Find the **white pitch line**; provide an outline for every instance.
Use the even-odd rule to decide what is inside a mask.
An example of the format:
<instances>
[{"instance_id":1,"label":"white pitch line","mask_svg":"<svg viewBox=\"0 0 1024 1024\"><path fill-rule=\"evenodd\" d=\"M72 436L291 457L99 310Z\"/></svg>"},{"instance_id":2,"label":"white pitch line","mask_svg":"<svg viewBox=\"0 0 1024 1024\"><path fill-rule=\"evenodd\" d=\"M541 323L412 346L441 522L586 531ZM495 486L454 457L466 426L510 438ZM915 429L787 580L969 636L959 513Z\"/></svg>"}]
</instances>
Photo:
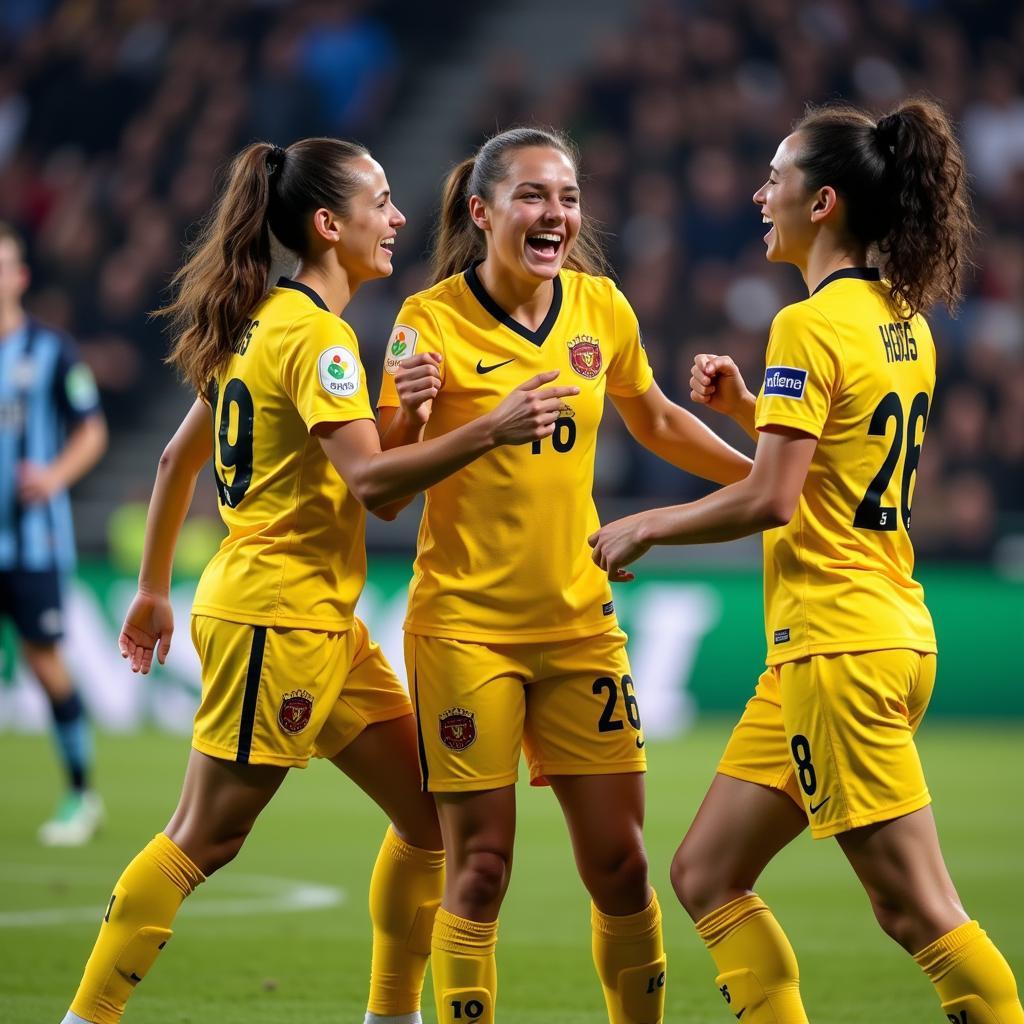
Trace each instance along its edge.
<instances>
[{"instance_id":1,"label":"white pitch line","mask_svg":"<svg viewBox=\"0 0 1024 1024\"><path fill-rule=\"evenodd\" d=\"M329 908L345 903L345 891L337 887L310 883L271 876L232 873L216 880L219 888L225 882L232 888L263 891L265 895L204 899L202 891L183 904L181 913L187 916L245 916L263 913L285 913ZM104 908L94 905L86 907L69 907L0 912L0 929L59 926L70 923L100 921ZM24 866L24 871L13 865L3 865L0 869L0 877L23 882L27 880L50 881L67 872L63 869L44 869L41 865ZM84 876L94 877L98 875L96 868L69 872L80 878Z\"/></svg>"}]
</instances>

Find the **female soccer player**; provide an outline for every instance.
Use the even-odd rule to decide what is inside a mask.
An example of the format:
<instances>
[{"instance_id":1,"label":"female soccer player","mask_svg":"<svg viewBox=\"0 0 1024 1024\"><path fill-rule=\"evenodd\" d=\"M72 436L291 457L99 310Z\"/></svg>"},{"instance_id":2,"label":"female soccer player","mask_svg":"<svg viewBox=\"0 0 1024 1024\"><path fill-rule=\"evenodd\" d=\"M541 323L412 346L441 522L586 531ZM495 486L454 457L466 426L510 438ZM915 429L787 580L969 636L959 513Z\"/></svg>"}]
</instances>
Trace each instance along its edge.
<instances>
[{"instance_id":1,"label":"female soccer player","mask_svg":"<svg viewBox=\"0 0 1024 1024\"><path fill-rule=\"evenodd\" d=\"M439 1022L494 1022L496 918L509 880L515 825L515 783L521 747L525 747L533 784L551 783L566 817L581 878L591 894L594 959L612 1024L655 1024L663 1015L665 968L659 905L649 885L643 840L645 742L622 630L616 624L608 577L591 563L585 537L598 525L592 495L595 445L606 392L637 440L674 464L719 482L737 481L749 471L749 462L663 395L654 382L631 307L604 275L594 227L581 213L575 158L567 140L548 132L518 128L496 136L452 172L445 187L440 231L434 253L434 286L406 301L390 341L380 401L385 448L443 436L495 405L516 374L555 367L580 393L565 402L551 438L514 451L494 452L428 490L406 622L406 660L417 713L422 781L438 803L447 861L446 888L433 933L432 966Z\"/></svg>"},{"instance_id":2,"label":"female soccer player","mask_svg":"<svg viewBox=\"0 0 1024 1024\"><path fill-rule=\"evenodd\" d=\"M576 387L537 389L556 374L536 375L487 414L418 449L382 453L365 389L357 339L339 315L361 283L391 274L392 244L405 219L393 204L383 170L361 146L333 139L305 139L284 150L259 142L241 152L197 249L176 277L178 297L164 310L181 330L170 358L201 397L197 399L161 459L150 510L138 593L127 614L119 644L134 671L148 672L154 652L164 662L174 628L168 595L174 546L199 472L213 454L221 512L230 533L202 575L193 607L192 635L202 662L203 688L182 795L168 825L130 864L114 887L93 952L66 1021L113 1024L169 937L177 908L199 883L233 858L290 767L304 767L311 756L327 757L371 796L393 820L370 883L374 942L368 1021L419 1022L419 999L444 866L436 817L429 798L419 792L412 708L395 675L352 611L365 579L364 514L433 484L498 445L540 442L552 434L561 402L577 393ZM295 280L283 279L267 294L271 232L302 261Z\"/></svg>"},{"instance_id":3,"label":"female soccer player","mask_svg":"<svg viewBox=\"0 0 1024 1024\"><path fill-rule=\"evenodd\" d=\"M913 738L931 696L936 671L936 639L920 585L912 579L911 498L935 381L935 350L923 312L939 299L956 306L972 230L961 154L943 111L933 103L914 99L877 121L847 106L810 111L777 149L767 182L752 197L768 224L767 258L799 267L811 297L781 310L771 327L764 384L756 400L727 356L700 355L691 379L693 399L732 416L758 444L750 476L696 503L647 512L607 525L591 538L596 564L616 573L655 544L723 541L764 530L767 666L723 756L713 783L673 861L673 885L720 971L716 983L734 1015L748 1024L800 1024L808 1020L799 995L797 962L782 929L752 888L767 862L809 824L815 839L834 835L864 886L883 929L912 955L934 984L951 1024L1023 1024L1014 978L999 951L964 911L942 859L928 792Z\"/></svg>"}]
</instances>

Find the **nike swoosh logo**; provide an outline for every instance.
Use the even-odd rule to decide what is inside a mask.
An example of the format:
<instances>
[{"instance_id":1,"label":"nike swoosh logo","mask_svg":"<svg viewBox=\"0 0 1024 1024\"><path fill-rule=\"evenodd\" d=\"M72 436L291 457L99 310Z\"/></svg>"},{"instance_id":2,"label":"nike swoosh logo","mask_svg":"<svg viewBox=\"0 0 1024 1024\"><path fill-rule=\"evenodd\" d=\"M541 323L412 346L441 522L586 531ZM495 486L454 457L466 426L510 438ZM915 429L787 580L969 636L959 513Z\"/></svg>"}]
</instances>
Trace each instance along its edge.
<instances>
[{"instance_id":1,"label":"nike swoosh logo","mask_svg":"<svg viewBox=\"0 0 1024 1024\"><path fill-rule=\"evenodd\" d=\"M830 800L830 796L826 796L822 801L815 805L813 803L809 805L809 813L812 815L816 814L824 805L826 803Z\"/></svg>"},{"instance_id":2,"label":"nike swoosh logo","mask_svg":"<svg viewBox=\"0 0 1024 1024\"><path fill-rule=\"evenodd\" d=\"M642 740L638 737L635 742L637 749L641 749L645 746L646 740Z\"/></svg>"},{"instance_id":3,"label":"nike swoosh logo","mask_svg":"<svg viewBox=\"0 0 1024 1024\"><path fill-rule=\"evenodd\" d=\"M476 371L480 374L485 374L504 366L516 360L515 357L512 358L499 363L487 366L483 365L482 360L478 360L476 367Z\"/></svg>"},{"instance_id":4,"label":"nike swoosh logo","mask_svg":"<svg viewBox=\"0 0 1024 1024\"><path fill-rule=\"evenodd\" d=\"M740 1019L743 1015L745 1012L746 1008L742 1008L739 1012L735 1014L736 1019Z\"/></svg>"}]
</instances>

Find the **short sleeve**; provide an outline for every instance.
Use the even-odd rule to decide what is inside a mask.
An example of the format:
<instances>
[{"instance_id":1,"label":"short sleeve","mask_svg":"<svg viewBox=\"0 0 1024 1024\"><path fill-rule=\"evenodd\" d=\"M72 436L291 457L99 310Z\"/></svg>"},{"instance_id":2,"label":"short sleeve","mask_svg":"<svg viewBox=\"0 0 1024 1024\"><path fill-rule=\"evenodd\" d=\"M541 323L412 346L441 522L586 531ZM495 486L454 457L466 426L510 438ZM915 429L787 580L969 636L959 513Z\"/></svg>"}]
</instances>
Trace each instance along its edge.
<instances>
[{"instance_id":1,"label":"short sleeve","mask_svg":"<svg viewBox=\"0 0 1024 1024\"><path fill-rule=\"evenodd\" d=\"M54 399L69 429L101 410L97 385L91 370L81 359L76 347L70 339L62 338L54 375Z\"/></svg>"},{"instance_id":2,"label":"short sleeve","mask_svg":"<svg viewBox=\"0 0 1024 1024\"><path fill-rule=\"evenodd\" d=\"M343 423L359 419L374 419L367 395L364 370L360 360L357 338L350 327L341 320L329 314L319 315L298 319L288 330L281 344L279 368L282 385L309 430L323 422Z\"/></svg>"},{"instance_id":3,"label":"short sleeve","mask_svg":"<svg viewBox=\"0 0 1024 1024\"><path fill-rule=\"evenodd\" d=\"M627 299L615 285L609 282L611 290L614 331L614 345L607 372L607 390L610 395L627 398L638 397L643 394L651 387L654 378L643 344L637 318Z\"/></svg>"},{"instance_id":4,"label":"short sleeve","mask_svg":"<svg viewBox=\"0 0 1024 1024\"><path fill-rule=\"evenodd\" d=\"M377 407L399 407L400 402L395 382L395 375L405 359L418 352L436 352L444 354L443 339L435 318L425 303L412 295L402 306L386 347L381 387ZM445 366L443 358L440 370L442 382L445 374Z\"/></svg>"},{"instance_id":5,"label":"short sleeve","mask_svg":"<svg viewBox=\"0 0 1024 1024\"><path fill-rule=\"evenodd\" d=\"M798 302L781 310L772 323L767 351L765 376L755 409L755 427L760 430L768 426L789 426L820 438L841 379L842 367L837 335L825 317L811 306Z\"/></svg>"}]
</instances>

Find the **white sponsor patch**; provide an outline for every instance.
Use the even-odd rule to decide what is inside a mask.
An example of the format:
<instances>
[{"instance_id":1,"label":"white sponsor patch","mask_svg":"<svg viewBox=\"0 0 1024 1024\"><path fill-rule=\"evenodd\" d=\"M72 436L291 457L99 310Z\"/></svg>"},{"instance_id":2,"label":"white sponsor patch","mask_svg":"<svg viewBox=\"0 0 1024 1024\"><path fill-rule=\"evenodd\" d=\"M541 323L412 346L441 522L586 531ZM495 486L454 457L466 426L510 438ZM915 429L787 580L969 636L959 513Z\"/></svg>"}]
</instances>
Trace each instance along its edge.
<instances>
[{"instance_id":1,"label":"white sponsor patch","mask_svg":"<svg viewBox=\"0 0 1024 1024\"><path fill-rule=\"evenodd\" d=\"M333 395L340 397L351 397L359 392L361 385L361 375L359 361L350 350L341 346L334 346L321 353L318 364L319 381L324 390Z\"/></svg>"},{"instance_id":2,"label":"white sponsor patch","mask_svg":"<svg viewBox=\"0 0 1024 1024\"><path fill-rule=\"evenodd\" d=\"M419 333L413 328L400 324L396 324L388 343L384 367L387 373L394 375L403 360L414 353Z\"/></svg>"}]
</instances>

